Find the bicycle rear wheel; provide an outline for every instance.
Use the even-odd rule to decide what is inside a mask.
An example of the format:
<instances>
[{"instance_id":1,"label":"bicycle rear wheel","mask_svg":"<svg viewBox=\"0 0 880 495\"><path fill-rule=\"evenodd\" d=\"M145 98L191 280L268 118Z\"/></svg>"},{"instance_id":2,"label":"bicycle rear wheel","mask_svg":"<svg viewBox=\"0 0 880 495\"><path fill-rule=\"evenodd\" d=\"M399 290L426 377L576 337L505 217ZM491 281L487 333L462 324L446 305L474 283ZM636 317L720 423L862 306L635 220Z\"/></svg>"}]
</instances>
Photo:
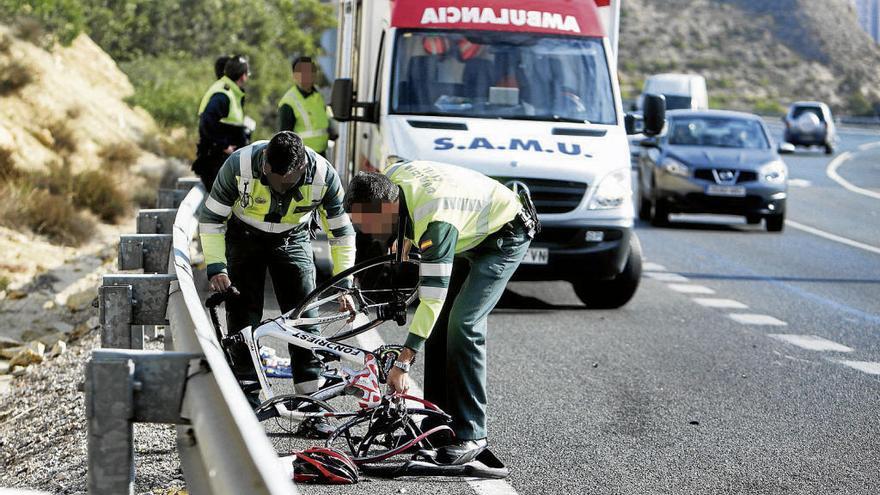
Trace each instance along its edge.
<instances>
[{"instance_id":1,"label":"bicycle rear wheel","mask_svg":"<svg viewBox=\"0 0 880 495\"><path fill-rule=\"evenodd\" d=\"M344 340L374 328L387 321L395 320L399 325L405 324L407 307L417 299L419 285L418 262L413 260L398 261L395 255L387 255L363 262L329 279L309 295L300 306L286 315L290 319L308 318L321 320L309 325L325 338L334 341ZM354 304L357 315L354 321L349 321L351 314L340 311L339 298L349 295Z\"/></svg>"}]
</instances>

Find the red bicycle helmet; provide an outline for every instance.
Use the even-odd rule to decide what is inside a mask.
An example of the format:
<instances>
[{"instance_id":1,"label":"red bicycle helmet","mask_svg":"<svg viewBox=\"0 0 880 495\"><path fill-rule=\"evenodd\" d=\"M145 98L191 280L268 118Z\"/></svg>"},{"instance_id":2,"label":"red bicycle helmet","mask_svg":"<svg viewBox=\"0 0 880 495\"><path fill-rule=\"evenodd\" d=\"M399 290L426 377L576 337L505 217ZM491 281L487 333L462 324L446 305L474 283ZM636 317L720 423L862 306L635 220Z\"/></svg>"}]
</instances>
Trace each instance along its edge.
<instances>
[{"instance_id":1,"label":"red bicycle helmet","mask_svg":"<svg viewBox=\"0 0 880 495\"><path fill-rule=\"evenodd\" d=\"M293 480L298 483L335 484L355 484L359 482L358 469L348 455L336 449L320 447L312 447L300 452L295 452L295 458L293 462Z\"/></svg>"}]
</instances>

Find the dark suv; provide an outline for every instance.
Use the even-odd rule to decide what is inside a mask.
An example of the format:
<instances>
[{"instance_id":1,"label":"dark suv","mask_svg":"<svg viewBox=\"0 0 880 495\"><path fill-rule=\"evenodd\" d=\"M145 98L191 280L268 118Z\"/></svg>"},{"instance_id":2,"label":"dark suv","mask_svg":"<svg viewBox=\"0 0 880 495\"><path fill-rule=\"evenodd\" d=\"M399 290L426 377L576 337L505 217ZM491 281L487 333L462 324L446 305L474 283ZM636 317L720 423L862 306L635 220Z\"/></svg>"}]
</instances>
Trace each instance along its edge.
<instances>
[{"instance_id":1,"label":"dark suv","mask_svg":"<svg viewBox=\"0 0 880 495\"><path fill-rule=\"evenodd\" d=\"M792 104L787 114L782 120L785 125L784 141L796 146L823 146L826 154L833 154L836 140L836 131L833 119L829 108L826 104L819 102L797 102Z\"/></svg>"}]
</instances>

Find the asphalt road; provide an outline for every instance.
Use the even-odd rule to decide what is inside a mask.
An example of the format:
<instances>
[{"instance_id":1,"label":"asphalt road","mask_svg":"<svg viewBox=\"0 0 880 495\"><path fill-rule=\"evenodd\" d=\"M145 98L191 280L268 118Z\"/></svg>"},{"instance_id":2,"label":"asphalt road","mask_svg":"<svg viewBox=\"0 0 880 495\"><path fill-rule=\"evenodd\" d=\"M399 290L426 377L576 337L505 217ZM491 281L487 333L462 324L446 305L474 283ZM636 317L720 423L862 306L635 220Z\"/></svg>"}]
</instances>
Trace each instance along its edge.
<instances>
[{"instance_id":1,"label":"asphalt road","mask_svg":"<svg viewBox=\"0 0 880 495\"><path fill-rule=\"evenodd\" d=\"M353 487L300 487L304 493L572 493L611 494L697 493L880 494L880 200L864 192L880 194L880 148L866 145L880 141L880 131L843 130L838 155L851 151L836 171L845 182L864 191L855 193L826 174L833 157L806 150L785 158L792 176L786 232L774 235L734 217L674 216L670 228L637 227L647 261L643 281L635 298L625 308L614 311L586 311L565 283L512 283L504 304L490 316L490 440L493 450L512 470L505 483L470 483L459 480L369 480ZM378 332L386 342L402 342L403 330L392 328ZM304 445L275 437L280 450Z\"/></svg>"}]
</instances>

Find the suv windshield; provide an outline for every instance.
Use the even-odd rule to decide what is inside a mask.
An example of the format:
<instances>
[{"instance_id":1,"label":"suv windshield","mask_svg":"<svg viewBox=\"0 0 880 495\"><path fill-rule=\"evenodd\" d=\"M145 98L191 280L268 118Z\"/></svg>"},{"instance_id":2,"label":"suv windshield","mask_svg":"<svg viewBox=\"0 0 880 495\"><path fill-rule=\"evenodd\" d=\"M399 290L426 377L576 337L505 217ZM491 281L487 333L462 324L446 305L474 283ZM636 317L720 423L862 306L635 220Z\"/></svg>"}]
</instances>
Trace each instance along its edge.
<instances>
[{"instance_id":1,"label":"suv windshield","mask_svg":"<svg viewBox=\"0 0 880 495\"><path fill-rule=\"evenodd\" d=\"M673 117L669 122L668 140L670 145L727 147L732 148L759 149L769 149L769 142L761 124L754 120L723 117L694 117Z\"/></svg>"},{"instance_id":2,"label":"suv windshield","mask_svg":"<svg viewBox=\"0 0 880 495\"><path fill-rule=\"evenodd\" d=\"M803 114L811 113L819 118L819 122L824 122L825 120L823 113L821 108L812 106L798 106L793 109L792 114L792 120L800 118Z\"/></svg>"},{"instance_id":3,"label":"suv windshield","mask_svg":"<svg viewBox=\"0 0 880 495\"><path fill-rule=\"evenodd\" d=\"M391 102L391 113L582 122L617 125L615 102L603 44L600 39L558 37L502 32L426 31L407 31L399 33L395 55Z\"/></svg>"}]
</instances>

